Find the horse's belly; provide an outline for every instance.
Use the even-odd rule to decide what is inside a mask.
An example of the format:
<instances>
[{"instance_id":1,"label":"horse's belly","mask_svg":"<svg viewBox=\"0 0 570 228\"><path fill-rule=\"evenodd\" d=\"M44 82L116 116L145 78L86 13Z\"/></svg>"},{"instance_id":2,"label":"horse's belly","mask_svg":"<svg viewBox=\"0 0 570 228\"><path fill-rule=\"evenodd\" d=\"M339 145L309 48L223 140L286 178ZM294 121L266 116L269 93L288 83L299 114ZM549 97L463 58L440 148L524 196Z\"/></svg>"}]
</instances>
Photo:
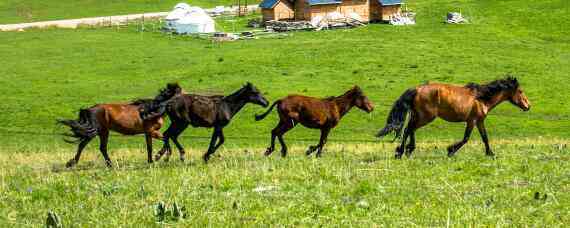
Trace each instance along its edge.
<instances>
[{"instance_id":1,"label":"horse's belly","mask_svg":"<svg viewBox=\"0 0 570 228\"><path fill-rule=\"evenodd\" d=\"M142 122L143 121L131 120L126 120L120 121L122 120L114 120L111 124L111 125L110 129L119 133L126 135L133 135L140 134L144 133L144 128Z\"/></svg>"},{"instance_id":2,"label":"horse's belly","mask_svg":"<svg viewBox=\"0 0 570 228\"><path fill-rule=\"evenodd\" d=\"M450 122L461 122L466 121L468 117L468 113L454 110L453 109L447 110L438 109L438 116L443 119Z\"/></svg>"}]
</instances>

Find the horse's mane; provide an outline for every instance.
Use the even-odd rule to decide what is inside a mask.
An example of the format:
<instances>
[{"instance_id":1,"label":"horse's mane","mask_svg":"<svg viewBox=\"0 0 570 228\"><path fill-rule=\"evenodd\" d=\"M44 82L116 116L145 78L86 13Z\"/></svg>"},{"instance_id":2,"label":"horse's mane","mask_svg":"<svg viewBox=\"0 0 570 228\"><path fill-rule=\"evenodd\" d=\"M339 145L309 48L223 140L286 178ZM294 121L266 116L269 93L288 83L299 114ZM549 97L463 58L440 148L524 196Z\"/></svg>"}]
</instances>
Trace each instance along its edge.
<instances>
[{"instance_id":1,"label":"horse's mane","mask_svg":"<svg viewBox=\"0 0 570 228\"><path fill-rule=\"evenodd\" d=\"M176 83L169 83L166 88L160 90L158 95L153 99L137 99L130 104L140 105L139 106L140 115L142 119L146 119L151 118L155 116L163 115L166 107L166 103L172 98L182 93L182 88Z\"/></svg>"},{"instance_id":2,"label":"horse's mane","mask_svg":"<svg viewBox=\"0 0 570 228\"><path fill-rule=\"evenodd\" d=\"M356 94L362 93L362 90L358 87L355 86L341 95L337 96L329 96L321 99L324 101L331 101L336 99L339 98L347 96L347 95Z\"/></svg>"},{"instance_id":3,"label":"horse's mane","mask_svg":"<svg viewBox=\"0 0 570 228\"><path fill-rule=\"evenodd\" d=\"M128 104L133 105L142 105L150 103L154 100L152 99L144 98L140 98L138 99L133 100Z\"/></svg>"},{"instance_id":4,"label":"horse's mane","mask_svg":"<svg viewBox=\"0 0 570 228\"><path fill-rule=\"evenodd\" d=\"M481 85L473 82L466 84L464 87L470 89L475 92L476 98L482 100L486 101L491 100L493 96L502 91L511 91L516 89L520 86L516 78L508 75L505 79L499 79L486 84Z\"/></svg>"}]
</instances>

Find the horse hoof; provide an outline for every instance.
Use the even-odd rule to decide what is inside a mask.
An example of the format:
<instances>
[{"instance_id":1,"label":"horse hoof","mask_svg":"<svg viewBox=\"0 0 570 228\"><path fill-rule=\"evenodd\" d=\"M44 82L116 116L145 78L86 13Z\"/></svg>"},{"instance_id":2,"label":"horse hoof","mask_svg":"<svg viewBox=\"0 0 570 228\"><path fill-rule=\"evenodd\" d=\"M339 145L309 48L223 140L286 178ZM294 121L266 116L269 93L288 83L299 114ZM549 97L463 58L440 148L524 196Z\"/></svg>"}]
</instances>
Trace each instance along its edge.
<instances>
[{"instance_id":1,"label":"horse hoof","mask_svg":"<svg viewBox=\"0 0 570 228\"><path fill-rule=\"evenodd\" d=\"M307 157L308 156L312 154L315 150L315 147L313 146L309 146L309 147L306 152Z\"/></svg>"},{"instance_id":2,"label":"horse hoof","mask_svg":"<svg viewBox=\"0 0 570 228\"><path fill-rule=\"evenodd\" d=\"M395 155L395 159L401 160L400 159L402 158L402 154L397 154Z\"/></svg>"},{"instance_id":3,"label":"horse hoof","mask_svg":"<svg viewBox=\"0 0 570 228\"><path fill-rule=\"evenodd\" d=\"M106 166L109 168L113 168L113 165L111 161L106 161Z\"/></svg>"},{"instance_id":4,"label":"horse hoof","mask_svg":"<svg viewBox=\"0 0 570 228\"><path fill-rule=\"evenodd\" d=\"M271 155L273 151L274 150L272 150L268 148L265 152L264 155L267 156Z\"/></svg>"},{"instance_id":5,"label":"horse hoof","mask_svg":"<svg viewBox=\"0 0 570 228\"><path fill-rule=\"evenodd\" d=\"M70 168L76 165L77 162L75 160L71 160L66 163L66 168Z\"/></svg>"}]
</instances>

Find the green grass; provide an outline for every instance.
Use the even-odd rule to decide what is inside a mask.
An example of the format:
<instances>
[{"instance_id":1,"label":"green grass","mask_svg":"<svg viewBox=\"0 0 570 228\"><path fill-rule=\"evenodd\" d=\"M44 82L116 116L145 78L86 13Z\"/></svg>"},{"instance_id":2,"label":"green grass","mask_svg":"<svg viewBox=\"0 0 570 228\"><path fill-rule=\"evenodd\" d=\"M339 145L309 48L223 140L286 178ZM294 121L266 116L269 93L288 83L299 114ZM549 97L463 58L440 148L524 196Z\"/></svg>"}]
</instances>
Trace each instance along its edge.
<instances>
[{"instance_id":1,"label":"green grass","mask_svg":"<svg viewBox=\"0 0 570 228\"><path fill-rule=\"evenodd\" d=\"M391 151L387 149L394 146L374 143L355 145L331 144L322 159L307 158L302 154L305 148L295 147L288 158L260 158L261 148L244 147L225 149L207 165L202 164L200 156L202 151L190 151L190 160L184 164L174 161L149 166L145 164L144 155L137 150L122 150L114 153L117 168L110 170L104 167L95 150L88 151L83 162L74 170L66 170L61 162L69 157L69 151L51 151L39 154L13 154L0 160L2 200L0 225L37 226L44 222L48 210L57 211L65 225L84 226L160 226L154 214L154 206L161 201L171 204L175 202L187 208L188 217L180 221L169 220L165 223L180 226L239 226L243 225L254 226L277 224L288 226L353 226L368 227L372 225L401 226L444 226L448 224L455 226L563 226L569 223L570 186L568 172L569 151L566 146L569 141L535 140L532 145L522 141L497 142L498 160L492 160L484 157L481 144L470 144L453 159L448 159L437 147L441 143L421 143L420 150L413 159L393 160ZM533 197L538 191L539 199Z\"/></svg>"},{"instance_id":2,"label":"green grass","mask_svg":"<svg viewBox=\"0 0 570 228\"><path fill-rule=\"evenodd\" d=\"M156 32L139 32L135 26L124 29L109 28L55 29L0 33L0 77L2 92L0 138L1 149L0 220L5 225L40 224L49 209L59 212L66 223L85 226L153 224L152 206L159 201L178 201L190 209L190 218L177 224L182 225L213 223L257 225L274 223L295 225L336 224L367 226L372 224L444 226L449 221L454 224L561 226L568 223L568 178L569 98L570 46L568 4L563 1L409 1L418 14L418 25L399 27L377 24L350 30L293 33L282 39L264 39L219 43L188 37L169 36ZM75 170L64 170L62 165L74 155L74 146L64 144L58 134L66 130L54 125L56 118L75 118L78 109L102 102L126 101L139 97L152 97L166 82L177 81L188 91L200 93L230 93L248 81L253 82L272 101L291 93L299 93L322 97L340 94L355 84L360 85L377 107L371 115L354 109L331 134L329 148L322 160L307 159L301 154L304 148L318 139L318 132L298 127L284 137L295 149L287 159L261 157L277 119L274 113L261 123L253 121L253 114L263 112L261 107L247 106L226 129L226 144L207 167L197 159L205 150L211 130L190 128L183 134L182 141L194 158L186 164L175 162L148 167L144 162L143 137L110 136L110 154L120 168L105 170L94 140ZM383 125L391 104L407 88L429 81L463 84L471 81L484 82L501 77L507 73L517 75L533 106L531 112L523 112L508 103L502 104L488 116L487 125L492 145L499 157L496 161L485 158L476 132L471 143L453 159L446 159L444 147L463 136L463 125L438 121L418 131L419 148L415 159L398 161L391 160L395 145L385 141L377 141L373 136ZM454 26L441 24L446 12L460 9L470 18L471 24ZM259 186L276 186L276 191L260 194L252 191ZM547 201L532 200L534 192L548 193ZM218 22L227 31L231 31L232 22ZM367 209L355 205L362 200L368 203ZM243 20L237 20L238 28L243 26Z\"/></svg>"},{"instance_id":3,"label":"green grass","mask_svg":"<svg viewBox=\"0 0 570 228\"><path fill-rule=\"evenodd\" d=\"M194 6L209 8L221 5L229 6L236 3L231 0L194 0L190 1L168 0L96 0L34 0L30 1L12 0L4 0L0 2L0 24L19 23L50 20L72 19L86 17L108 16L150 12L157 12L170 11L178 2L186 2ZM250 1L250 4L255 4L255 1Z\"/></svg>"}]
</instances>

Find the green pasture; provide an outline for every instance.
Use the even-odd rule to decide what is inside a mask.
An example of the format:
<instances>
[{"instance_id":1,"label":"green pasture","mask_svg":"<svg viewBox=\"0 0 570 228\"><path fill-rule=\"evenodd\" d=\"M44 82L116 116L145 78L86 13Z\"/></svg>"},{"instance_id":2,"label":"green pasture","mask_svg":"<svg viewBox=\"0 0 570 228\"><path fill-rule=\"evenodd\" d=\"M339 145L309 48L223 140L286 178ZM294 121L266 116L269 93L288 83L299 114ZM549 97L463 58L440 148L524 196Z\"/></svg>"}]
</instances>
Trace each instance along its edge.
<instances>
[{"instance_id":1,"label":"green pasture","mask_svg":"<svg viewBox=\"0 0 570 228\"><path fill-rule=\"evenodd\" d=\"M569 221L570 154L567 148L570 135L569 90L570 55L569 4L562 0L534 1L475 1L471 0L415 1L408 4L417 14L418 25L404 27L376 24L349 30L292 33L284 37L219 43L192 37L167 35L151 29L141 32L140 25L121 28L50 29L0 33L0 123L0 205L0 225L40 226L49 210L57 211L66 225L87 226L117 226L158 225L152 209L160 200L170 204L176 201L189 209L188 218L164 223L181 226L215 224L256 226L274 224L297 226L337 225L454 226L565 226ZM305 158L304 149L318 140L318 131L297 127L284 137L293 149L286 160L278 157L264 158L262 154L269 141L270 131L278 120L275 112L263 121L255 122L252 116L265 110L255 105L247 105L225 130L226 143L207 166L198 159L206 149L211 130L190 128L182 135L182 142L192 155L189 162L179 163L175 153L170 163L146 164L142 136L127 137L111 135L109 152L117 167L111 170L105 169L94 139L76 169L67 170L62 166L74 155L75 145L64 144L59 135L67 130L54 124L57 118L76 118L78 109L105 102L124 102L141 97L151 97L168 82L178 81L187 92L207 94L228 94L238 89L248 81L254 83L271 102L292 93L323 97L340 94L358 84L377 106L372 114L353 109L332 132L323 159ZM478 134L474 133L469 144L452 159L446 157L445 146L462 137L464 125L439 120L417 132L418 150L412 159L393 160L394 143L387 139L380 141L372 136L383 126L391 105L408 88L426 82L460 83L492 81L507 74L516 75L532 104L531 112L523 112L507 102L496 108L487 118L487 128L497 159L486 158ZM86 12L67 10L54 3L40 8L66 18L147 11L151 5L113 1L116 7L92 7L95 1L84 1ZM447 12L461 10L472 23L464 25L447 25L442 23ZM0 22L21 22L23 18L3 9L17 4L0 3ZM233 31L234 22L217 21L224 31ZM171 7L172 1L157 1L153 7ZM236 20L237 27L243 29L244 20ZM162 145L156 141L155 150Z\"/></svg>"}]
</instances>

